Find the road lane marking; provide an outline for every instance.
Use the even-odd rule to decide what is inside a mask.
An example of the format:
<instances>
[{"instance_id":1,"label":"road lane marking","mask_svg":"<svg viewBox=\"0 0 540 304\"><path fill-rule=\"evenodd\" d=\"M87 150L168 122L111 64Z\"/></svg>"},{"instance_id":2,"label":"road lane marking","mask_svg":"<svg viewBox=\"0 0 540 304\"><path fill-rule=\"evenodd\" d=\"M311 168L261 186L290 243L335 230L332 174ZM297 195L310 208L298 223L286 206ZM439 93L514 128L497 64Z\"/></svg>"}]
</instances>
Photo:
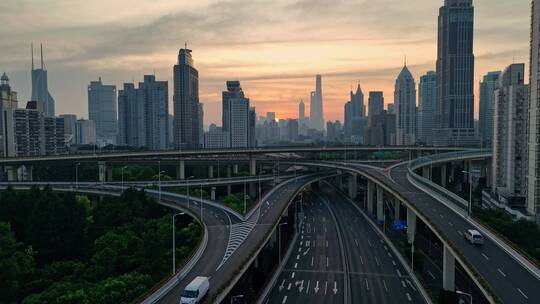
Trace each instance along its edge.
<instances>
[{"instance_id":1,"label":"road lane marking","mask_svg":"<svg viewBox=\"0 0 540 304\"><path fill-rule=\"evenodd\" d=\"M409 302L413 301L412 300L412 299L409 293L406 293L406 296Z\"/></svg>"},{"instance_id":2,"label":"road lane marking","mask_svg":"<svg viewBox=\"0 0 540 304\"><path fill-rule=\"evenodd\" d=\"M388 293L388 291L389 291L385 280L383 278L382 282L383 280L383 285L386 292Z\"/></svg>"},{"instance_id":3,"label":"road lane marking","mask_svg":"<svg viewBox=\"0 0 540 304\"><path fill-rule=\"evenodd\" d=\"M307 248L307 249L303 254L303 256L306 256L310 249L311 248Z\"/></svg>"},{"instance_id":4,"label":"road lane marking","mask_svg":"<svg viewBox=\"0 0 540 304\"><path fill-rule=\"evenodd\" d=\"M338 282L334 281L334 286L333 291L334 295L337 294L338 290L337 287L337 283Z\"/></svg>"},{"instance_id":5,"label":"road lane marking","mask_svg":"<svg viewBox=\"0 0 540 304\"><path fill-rule=\"evenodd\" d=\"M295 263L294 268L296 269L298 265L298 263Z\"/></svg>"},{"instance_id":6,"label":"road lane marking","mask_svg":"<svg viewBox=\"0 0 540 304\"><path fill-rule=\"evenodd\" d=\"M406 281L409 285L414 291L418 291L417 290L411 282L407 279Z\"/></svg>"},{"instance_id":7,"label":"road lane marking","mask_svg":"<svg viewBox=\"0 0 540 304\"><path fill-rule=\"evenodd\" d=\"M286 303L287 301L287 296L284 296L283 301L282 299L282 304Z\"/></svg>"},{"instance_id":8,"label":"road lane marking","mask_svg":"<svg viewBox=\"0 0 540 304\"><path fill-rule=\"evenodd\" d=\"M310 293L309 292L310 284L310 280L308 280L308 282L306 290L306 294Z\"/></svg>"},{"instance_id":9,"label":"road lane marking","mask_svg":"<svg viewBox=\"0 0 540 304\"><path fill-rule=\"evenodd\" d=\"M362 256L360 256L360 260L362 265L364 265L364 262Z\"/></svg>"},{"instance_id":10,"label":"road lane marking","mask_svg":"<svg viewBox=\"0 0 540 304\"><path fill-rule=\"evenodd\" d=\"M498 267L498 272L504 277L506 277L506 274L499 268Z\"/></svg>"},{"instance_id":11,"label":"road lane marking","mask_svg":"<svg viewBox=\"0 0 540 304\"><path fill-rule=\"evenodd\" d=\"M402 280L401 279L401 283L404 288L406 288L406 283Z\"/></svg>"},{"instance_id":12,"label":"road lane marking","mask_svg":"<svg viewBox=\"0 0 540 304\"><path fill-rule=\"evenodd\" d=\"M517 288L518 292L526 299L528 299L528 296L524 293L520 290L522 289Z\"/></svg>"},{"instance_id":13,"label":"road lane marking","mask_svg":"<svg viewBox=\"0 0 540 304\"><path fill-rule=\"evenodd\" d=\"M372 246L372 242L371 244L370 240L368 240L368 243L371 248Z\"/></svg>"},{"instance_id":14,"label":"road lane marking","mask_svg":"<svg viewBox=\"0 0 540 304\"><path fill-rule=\"evenodd\" d=\"M326 266L328 269L329 265L329 259L327 256L326 261Z\"/></svg>"},{"instance_id":15,"label":"road lane marking","mask_svg":"<svg viewBox=\"0 0 540 304\"><path fill-rule=\"evenodd\" d=\"M280 286L279 287L279 292L281 292L284 288L285 280L284 278Z\"/></svg>"},{"instance_id":16,"label":"road lane marking","mask_svg":"<svg viewBox=\"0 0 540 304\"><path fill-rule=\"evenodd\" d=\"M355 239L356 248L357 247L359 247L359 244L357 239Z\"/></svg>"},{"instance_id":17,"label":"road lane marking","mask_svg":"<svg viewBox=\"0 0 540 304\"><path fill-rule=\"evenodd\" d=\"M377 257L375 257L375 259L377 266L380 266L380 263Z\"/></svg>"},{"instance_id":18,"label":"road lane marking","mask_svg":"<svg viewBox=\"0 0 540 304\"><path fill-rule=\"evenodd\" d=\"M312 257L311 262L311 266L314 266L314 257Z\"/></svg>"},{"instance_id":19,"label":"road lane marking","mask_svg":"<svg viewBox=\"0 0 540 304\"><path fill-rule=\"evenodd\" d=\"M487 260L489 260L489 258L486 254L482 253L482 256Z\"/></svg>"},{"instance_id":20,"label":"road lane marking","mask_svg":"<svg viewBox=\"0 0 540 304\"><path fill-rule=\"evenodd\" d=\"M288 290L290 290L291 289L292 283L289 283L287 289Z\"/></svg>"},{"instance_id":21,"label":"road lane marking","mask_svg":"<svg viewBox=\"0 0 540 304\"><path fill-rule=\"evenodd\" d=\"M325 289L324 293L326 296L327 292L328 282L326 280L325 285Z\"/></svg>"},{"instance_id":22,"label":"road lane marking","mask_svg":"<svg viewBox=\"0 0 540 304\"><path fill-rule=\"evenodd\" d=\"M300 255L298 254L296 258L298 261L300 259Z\"/></svg>"},{"instance_id":23,"label":"road lane marking","mask_svg":"<svg viewBox=\"0 0 540 304\"><path fill-rule=\"evenodd\" d=\"M396 262L393 260L392 259L392 264L395 266L397 266Z\"/></svg>"},{"instance_id":24,"label":"road lane marking","mask_svg":"<svg viewBox=\"0 0 540 304\"><path fill-rule=\"evenodd\" d=\"M435 278L435 277L431 271L427 270L428 275L430 275L434 280Z\"/></svg>"},{"instance_id":25,"label":"road lane marking","mask_svg":"<svg viewBox=\"0 0 540 304\"><path fill-rule=\"evenodd\" d=\"M367 278L365 280L366 290L370 291L369 290L369 284Z\"/></svg>"},{"instance_id":26,"label":"road lane marking","mask_svg":"<svg viewBox=\"0 0 540 304\"><path fill-rule=\"evenodd\" d=\"M291 279L294 279L295 275L295 272L292 272L291 277Z\"/></svg>"},{"instance_id":27,"label":"road lane marking","mask_svg":"<svg viewBox=\"0 0 540 304\"><path fill-rule=\"evenodd\" d=\"M314 290L315 294L317 294L320 288L319 287L319 281L316 281L316 287L315 285Z\"/></svg>"},{"instance_id":28,"label":"road lane marking","mask_svg":"<svg viewBox=\"0 0 540 304\"><path fill-rule=\"evenodd\" d=\"M403 276L402 275L399 269L396 269L396 271L399 277Z\"/></svg>"}]
</instances>

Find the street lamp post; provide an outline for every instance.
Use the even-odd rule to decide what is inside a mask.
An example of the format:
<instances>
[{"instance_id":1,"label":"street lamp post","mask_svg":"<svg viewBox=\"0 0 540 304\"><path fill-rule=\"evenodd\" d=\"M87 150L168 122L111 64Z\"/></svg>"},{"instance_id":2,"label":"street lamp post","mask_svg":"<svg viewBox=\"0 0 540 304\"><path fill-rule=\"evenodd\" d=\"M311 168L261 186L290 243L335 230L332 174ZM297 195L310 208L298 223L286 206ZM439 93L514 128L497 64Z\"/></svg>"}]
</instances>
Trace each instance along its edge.
<instances>
[{"instance_id":1,"label":"street lamp post","mask_svg":"<svg viewBox=\"0 0 540 304\"><path fill-rule=\"evenodd\" d=\"M281 254L281 228L282 226L287 224L286 222L284 223L279 224L278 229L278 243L279 259L280 264L282 259Z\"/></svg>"},{"instance_id":2,"label":"street lamp post","mask_svg":"<svg viewBox=\"0 0 540 304\"><path fill-rule=\"evenodd\" d=\"M124 185L124 171L127 167L128 166L123 166L121 169L121 185L123 191Z\"/></svg>"},{"instance_id":3,"label":"street lamp post","mask_svg":"<svg viewBox=\"0 0 540 304\"><path fill-rule=\"evenodd\" d=\"M77 191L79 189L78 176L78 168L80 165L80 163L77 163L76 166L76 187Z\"/></svg>"},{"instance_id":4,"label":"street lamp post","mask_svg":"<svg viewBox=\"0 0 540 304\"><path fill-rule=\"evenodd\" d=\"M195 176L191 176L186 179L187 185L187 196L188 210L190 207L190 197L189 184L189 180L193 179L194 177Z\"/></svg>"},{"instance_id":5,"label":"street lamp post","mask_svg":"<svg viewBox=\"0 0 540 304\"><path fill-rule=\"evenodd\" d=\"M166 171L159 171L158 176L158 200L160 204L161 202L161 175Z\"/></svg>"},{"instance_id":6,"label":"street lamp post","mask_svg":"<svg viewBox=\"0 0 540 304\"><path fill-rule=\"evenodd\" d=\"M468 212L468 216L471 217L472 213L472 173L467 171L463 171L461 172L468 175L469 191L469 197Z\"/></svg>"},{"instance_id":7,"label":"street lamp post","mask_svg":"<svg viewBox=\"0 0 540 304\"><path fill-rule=\"evenodd\" d=\"M175 217L179 215L183 215L185 214L184 212L180 212L173 215L172 220L172 242L173 264L172 274L174 275L176 271L176 267L175 262L176 264L175 257L175 251L176 247L175 242Z\"/></svg>"},{"instance_id":8,"label":"street lamp post","mask_svg":"<svg viewBox=\"0 0 540 304\"><path fill-rule=\"evenodd\" d=\"M460 295L463 295L468 297L470 301L470 304L474 303L473 302L473 298L471 294L461 291L457 290L456 293Z\"/></svg>"},{"instance_id":9,"label":"street lamp post","mask_svg":"<svg viewBox=\"0 0 540 304\"><path fill-rule=\"evenodd\" d=\"M245 296L241 294L239 295L238 295L231 297L230 303L233 304L235 299L239 298L243 298Z\"/></svg>"}]
</instances>

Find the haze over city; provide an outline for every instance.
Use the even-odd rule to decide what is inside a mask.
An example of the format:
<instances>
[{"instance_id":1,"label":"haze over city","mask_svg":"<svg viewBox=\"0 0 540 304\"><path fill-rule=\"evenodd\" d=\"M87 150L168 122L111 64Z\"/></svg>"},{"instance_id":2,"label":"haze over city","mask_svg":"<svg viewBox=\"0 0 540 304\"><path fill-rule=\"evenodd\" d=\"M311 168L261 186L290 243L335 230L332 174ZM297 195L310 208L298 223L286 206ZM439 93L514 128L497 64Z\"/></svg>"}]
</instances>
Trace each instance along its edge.
<instances>
[{"instance_id":1,"label":"haze over city","mask_svg":"<svg viewBox=\"0 0 540 304\"><path fill-rule=\"evenodd\" d=\"M437 37L437 17L440 1L399 1L395 0L359 1L338 0L327 6L325 1L248 1L244 0L195 2L158 0L152 2L116 0L85 2L62 0L39 1L25 0L9 0L0 2L0 18L3 22L2 29L0 71L6 71L23 101L30 99L30 43L44 43L45 64L49 74L49 87L56 100L57 112L87 117L87 84L101 76L105 82L121 87L124 82L142 81L142 75L155 73L160 80L168 80L172 92L172 67L177 60L178 50L187 42L199 71L200 99L205 105L205 125L221 120L221 96L226 80L238 79L260 115L274 110L278 118L296 117L298 100L304 99L309 108L309 92L314 89L314 74L323 74L324 111L326 120L343 120L343 104L348 100L349 89L360 81L365 92L373 90L384 90L386 104L393 101L394 83L406 55L408 65L415 78L435 68ZM476 0L475 5L475 33L474 52L476 57L475 80L476 113L478 113L478 83L485 72L502 69L510 62L527 62L529 53L530 1Z\"/></svg>"}]
</instances>

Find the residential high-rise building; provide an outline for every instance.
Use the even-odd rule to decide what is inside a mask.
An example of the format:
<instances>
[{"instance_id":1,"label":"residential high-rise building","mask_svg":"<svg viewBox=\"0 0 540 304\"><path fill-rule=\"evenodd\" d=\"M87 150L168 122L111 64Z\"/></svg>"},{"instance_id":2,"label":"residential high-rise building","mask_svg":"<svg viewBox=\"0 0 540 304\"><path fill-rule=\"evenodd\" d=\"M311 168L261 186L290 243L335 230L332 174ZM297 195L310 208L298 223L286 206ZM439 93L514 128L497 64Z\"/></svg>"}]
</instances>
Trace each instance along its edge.
<instances>
[{"instance_id":1,"label":"residential high-rise building","mask_svg":"<svg viewBox=\"0 0 540 304\"><path fill-rule=\"evenodd\" d=\"M473 44L474 22L474 9L472 0L445 0L444 5L439 9L438 29L437 85L436 119L438 123L436 140L435 144L448 146L461 145L472 145L478 143L475 136L474 121L474 65Z\"/></svg>"},{"instance_id":2,"label":"residential high-rise building","mask_svg":"<svg viewBox=\"0 0 540 304\"><path fill-rule=\"evenodd\" d=\"M257 145L256 142L256 124L257 120L256 109L255 107L251 107L249 108L248 117L248 147L254 147Z\"/></svg>"},{"instance_id":3,"label":"residential high-rise building","mask_svg":"<svg viewBox=\"0 0 540 304\"><path fill-rule=\"evenodd\" d=\"M368 103L369 107L368 118L368 125L370 126L372 125L372 121L374 116L383 113L384 109L384 99L383 92L377 91L373 92L369 92L369 98Z\"/></svg>"},{"instance_id":4,"label":"residential high-rise building","mask_svg":"<svg viewBox=\"0 0 540 304\"><path fill-rule=\"evenodd\" d=\"M343 128L341 122L338 120L334 122L330 121L327 122L327 134L326 138L327 142L332 143L337 143L342 141L343 132Z\"/></svg>"},{"instance_id":5,"label":"residential high-rise building","mask_svg":"<svg viewBox=\"0 0 540 304\"><path fill-rule=\"evenodd\" d=\"M209 149L213 149L230 148L230 137L229 133L224 131L221 127L217 127L214 123L209 126L209 131L204 134L205 141L204 148Z\"/></svg>"},{"instance_id":6,"label":"residential high-rise building","mask_svg":"<svg viewBox=\"0 0 540 304\"><path fill-rule=\"evenodd\" d=\"M136 89L134 83L125 83L123 89L118 91L118 127L119 125L118 142L120 145L124 145L136 147L145 147L147 142L146 139L146 131L147 127L146 122L146 115L143 91Z\"/></svg>"},{"instance_id":7,"label":"residential high-rise building","mask_svg":"<svg viewBox=\"0 0 540 304\"><path fill-rule=\"evenodd\" d=\"M396 114L395 105L394 103L388 103L387 106L387 110L388 114Z\"/></svg>"},{"instance_id":8,"label":"residential high-rise building","mask_svg":"<svg viewBox=\"0 0 540 304\"><path fill-rule=\"evenodd\" d=\"M415 81L407 66L405 65L396 80L394 95L395 99L396 129L396 144L399 145L411 146L415 144L416 140L416 86Z\"/></svg>"},{"instance_id":9,"label":"residential high-rise building","mask_svg":"<svg viewBox=\"0 0 540 304\"><path fill-rule=\"evenodd\" d=\"M200 127L199 122L199 96L198 73L194 66L191 52L193 51L186 48L180 49L178 59L178 64L174 66L174 94L173 98L174 108L174 141L176 149L195 149L199 147L199 131Z\"/></svg>"},{"instance_id":10,"label":"residential high-rise building","mask_svg":"<svg viewBox=\"0 0 540 304\"><path fill-rule=\"evenodd\" d=\"M316 90L311 93L310 100L310 118L311 128L320 131L324 131L324 121L323 104L322 81L322 75L316 75Z\"/></svg>"},{"instance_id":11,"label":"residential high-rise building","mask_svg":"<svg viewBox=\"0 0 540 304\"><path fill-rule=\"evenodd\" d=\"M526 208L529 214L535 215L538 223L540 220L540 0L532 0L531 22L530 70L530 99L528 109L529 116L528 121L528 154L527 191Z\"/></svg>"},{"instance_id":12,"label":"residential high-rise building","mask_svg":"<svg viewBox=\"0 0 540 304\"><path fill-rule=\"evenodd\" d=\"M120 90L118 95L119 123L119 144L137 147L145 147L152 150L162 150L167 149L169 136L168 91L168 81L156 81L155 75L144 75L144 82L139 82L139 88L135 88L135 85L130 83L124 84L123 90Z\"/></svg>"},{"instance_id":13,"label":"residential high-rise building","mask_svg":"<svg viewBox=\"0 0 540 304\"><path fill-rule=\"evenodd\" d=\"M252 126L254 127L253 111L250 116L250 101L245 96L239 81L227 81L227 91L222 92L222 115L223 131L230 133L231 148L246 148L253 144L252 140L254 137L254 129L250 130Z\"/></svg>"},{"instance_id":14,"label":"residential high-rise building","mask_svg":"<svg viewBox=\"0 0 540 304\"><path fill-rule=\"evenodd\" d=\"M523 203L526 193L527 157L527 123L528 115L527 111L529 94L529 87L524 84L525 69L523 64L511 64L501 75L497 90L495 89L493 118L494 124L492 172L492 182L491 184L493 193L505 197L505 201L510 202L515 201L518 196Z\"/></svg>"},{"instance_id":15,"label":"residential high-rise building","mask_svg":"<svg viewBox=\"0 0 540 304\"><path fill-rule=\"evenodd\" d=\"M92 145L96 144L97 140L96 133L96 128L95 123L91 120L80 119L76 121L76 131L75 133L76 143L80 145Z\"/></svg>"},{"instance_id":16,"label":"residential high-rise building","mask_svg":"<svg viewBox=\"0 0 540 304\"><path fill-rule=\"evenodd\" d=\"M436 89L437 75L434 71L430 71L420 77L419 89L419 102L417 120L417 142L428 145L433 145L433 131L436 126L435 122L435 105L437 97Z\"/></svg>"},{"instance_id":17,"label":"residential high-rise building","mask_svg":"<svg viewBox=\"0 0 540 304\"><path fill-rule=\"evenodd\" d=\"M164 150L168 148L168 134L169 130L168 125L169 113L168 106L169 102L168 95L168 81L156 81L155 75L144 75L144 82L139 83L139 90L143 96L144 112L146 123L146 142L145 147L152 150Z\"/></svg>"},{"instance_id":18,"label":"residential high-rise building","mask_svg":"<svg viewBox=\"0 0 540 304\"><path fill-rule=\"evenodd\" d=\"M495 91L501 74L500 70L495 72L490 72L484 76L482 81L480 83L479 108L479 135L482 142L482 146L487 147L491 147L492 142L493 130L493 123Z\"/></svg>"},{"instance_id":19,"label":"residential high-rise building","mask_svg":"<svg viewBox=\"0 0 540 304\"><path fill-rule=\"evenodd\" d=\"M48 89L48 75L44 65L43 54L43 48L41 44L41 65L39 69L35 69L34 64L33 49L32 45L32 74L31 72L32 79L32 101L38 101L37 105L40 107L37 110L44 113L48 117L55 117L55 101L51 95Z\"/></svg>"},{"instance_id":20,"label":"residential high-rise building","mask_svg":"<svg viewBox=\"0 0 540 304\"><path fill-rule=\"evenodd\" d=\"M97 142L101 145L114 144L116 143L118 132L117 108L116 103L117 94L115 85L104 85L100 77L98 81L92 81L88 87L88 106L89 120L94 121Z\"/></svg>"},{"instance_id":21,"label":"residential high-rise building","mask_svg":"<svg viewBox=\"0 0 540 304\"><path fill-rule=\"evenodd\" d=\"M64 154L66 150L64 130L64 118L48 117L43 113L39 111L38 106L39 102L33 101L29 101L25 109L5 109L3 113L4 119L4 128L3 132L5 136L3 146L4 156L10 157L51 155Z\"/></svg>"},{"instance_id":22,"label":"residential high-rise building","mask_svg":"<svg viewBox=\"0 0 540 304\"><path fill-rule=\"evenodd\" d=\"M9 77L4 72L0 79L0 142L2 143L0 146L0 155L3 155L2 150L5 145L6 145L5 140L4 131L4 113L3 115L4 110L15 109L17 108L18 104L17 96L17 92L11 90L11 87L9 83Z\"/></svg>"},{"instance_id":23,"label":"residential high-rise building","mask_svg":"<svg viewBox=\"0 0 540 304\"><path fill-rule=\"evenodd\" d=\"M76 139L75 141L76 134L76 130L77 116L73 114L64 114L59 116L59 117L64 119L64 131L66 142L66 143L77 144Z\"/></svg>"},{"instance_id":24,"label":"residential high-rise building","mask_svg":"<svg viewBox=\"0 0 540 304\"><path fill-rule=\"evenodd\" d=\"M396 141L396 114L389 114L385 109L379 114L372 116L372 125L366 128L365 141L366 144L376 146L384 146L395 145Z\"/></svg>"}]
</instances>

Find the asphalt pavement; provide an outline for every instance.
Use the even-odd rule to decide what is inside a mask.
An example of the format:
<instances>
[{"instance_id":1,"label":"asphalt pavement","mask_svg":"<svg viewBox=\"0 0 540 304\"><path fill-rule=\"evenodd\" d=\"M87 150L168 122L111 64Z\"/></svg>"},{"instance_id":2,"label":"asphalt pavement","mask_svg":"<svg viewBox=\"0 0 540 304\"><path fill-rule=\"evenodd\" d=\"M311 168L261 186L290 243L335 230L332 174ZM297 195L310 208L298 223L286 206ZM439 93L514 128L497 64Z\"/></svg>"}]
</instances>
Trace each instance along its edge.
<instances>
[{"instance_id":1,"label":"asphalt pavement","mask_svg":"<svg viewBox=\"0 0 540 304\"><path fill-rule=\"evenodd\" d=\"M403 267L395 257L390 248L348 199L330 187L324 185L321 190L317 190L304 199L304 211L305 217L300 230L300 235L284 268L271 291L266 303L272 304L301 303L387 303L426 303ZM340 236L343 244L343 252L339 242Z\"/></svg>"}]
</instances>

